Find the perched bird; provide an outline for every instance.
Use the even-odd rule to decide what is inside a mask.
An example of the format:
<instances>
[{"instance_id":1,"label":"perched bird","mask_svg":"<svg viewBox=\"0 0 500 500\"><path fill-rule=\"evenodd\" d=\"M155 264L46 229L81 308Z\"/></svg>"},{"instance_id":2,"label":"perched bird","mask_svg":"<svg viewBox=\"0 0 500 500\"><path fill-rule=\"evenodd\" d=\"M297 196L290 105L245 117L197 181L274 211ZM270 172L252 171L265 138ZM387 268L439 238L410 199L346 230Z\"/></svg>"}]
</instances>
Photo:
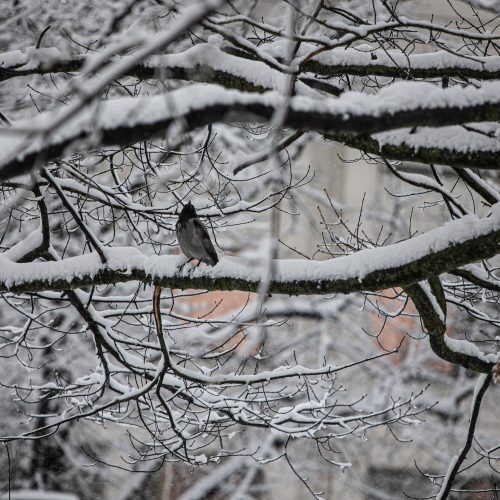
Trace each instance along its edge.
<instances>
[{"instance_id":1,"label":"perched bird","mask_svg":"<svg viewBox=\"0 0 500 500\"><path fill-rule=\"evenodd\" d=\"M198 265L203 262L211 266L218 264L218 256L212 243L208 232L206 228L197 216L194 206L189 202L183 207L176 225L176 231L177 237L181 250L189 259L186 263L194 259L199 259Z\"/></svg>"}]
</instances>

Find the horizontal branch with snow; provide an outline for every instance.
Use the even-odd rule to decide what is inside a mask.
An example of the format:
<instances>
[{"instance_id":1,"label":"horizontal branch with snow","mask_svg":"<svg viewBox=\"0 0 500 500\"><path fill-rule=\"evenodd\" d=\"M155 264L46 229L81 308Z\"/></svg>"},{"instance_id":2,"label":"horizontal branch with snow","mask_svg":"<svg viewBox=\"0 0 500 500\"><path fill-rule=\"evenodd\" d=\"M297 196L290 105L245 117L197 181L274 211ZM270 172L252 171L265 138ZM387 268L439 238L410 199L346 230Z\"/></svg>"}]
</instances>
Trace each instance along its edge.
<instances>
[{"instance_id":1,"label":"horizontal branch with snow","mask_svg":"<svg viewBox=\"0 0 500 500\"><path fill-rule=\"evenodd\" d=\"M427 78L452 77L483 79L496 79L500 77L500 56L471 57L466 55L455 54L443 50L430 53L424 53L406 54L400 51L371 50L355 48L343 49L339 48L320 55L307 63L303 69L323 76L348 75L366 76L370 75L397 78Z\"/></svg>"},{"instance_id":2,"label":"horizontal branch with snow","mask_svg":"<svg viewBox=\"0 0 500 500\"><path fill-rule=\"evenodd\" d=\"M167 78L207 83L216 83L228 88L252 92L263 92L267 90L279 90L287 76L261 62L243 58L223 52L215 43L203 43L194 46L182 52L165 55L153 55L136 64L129 65L123 76L137 77L142 80L156 78L163 79ZM37 49L30 47L23 51L17 50L8 53L0 54L0 82L18 76L25 76L33 74L41 74L78 72L84 67L92 65L94 58L97 62L99 56L85 55L81 54L66 57L56 48ZM303 94L312 93L307 85L297 82L296 91ZM110 62L119 63L129 61L130 55L119 58L113 57Z\"/></svg>"},{"instance_id":3,"label":"horizontal branch with snow","mask_svg":"<svg viewBox=\"0 0 500 500\"><path fill-rule=\"evenodd\" d=\"M294 295L306 294L347 293L382 289L410 285L476 261L493 257L498 253L500 246L500 203L496 203L488 217L480 218L470 215L408 240L383 247L363 250L351 255L325 261L289 260L277 260L275 277L270 286L270 292ZM223 257L216 267L208 269L205 265L190 272L188 265L180 273L178 269L186 258L172 255L147 257L132 247L104 249L107 263L103 264L95 252L54 262L17 263L10 260L10 253L0 255L0 291L35 292L46 290L67 290L89 285L108 284L138 280L164 287L218 290L231 290L256 291L265 273L260 261L231 257ZM20 252L14 247L15 255Z\"/></svg>"},{"instance_id":4,"label":"horizontal branch with snow","mask_svg":"<svg viewBox=\"0 0 500 500\"><path fill-rule=\"evenodd\" d=\"M338 48L322 53L306 63L302 70L323 76L357 75L362 76L372 75L407 79L412 78L456 77L480 79L498 79L500 75L500 56L470 57L443 51L429 53L409 54L398 51L371 50L365 46L360 48ZM130 68L124 75L142 79L158 77L166 74L170 78L211 83L221 83L227 88L258 91L275 88L284 75L262 62L251 58L249 54L228 53L213 43L200 43L182 52L152 57ZM64 55L55 47L42 48L28 47L24 49L0 54L0 82L16 77L37 74L64 73L78 72L90 63L94 56L87 54ZM266 44L262 50L282 58L286 56L281 42ZM311 44L303 44L300 54L313 51L316 47ZM116 60L128 60L124 57Z\"/></svg>"},{"instance_id":5,"label":"horizontal branch with snow","mask_svg":"<svg viewBox=\"0 0 500 500\"><path fill-rule=\"evenodd\" d=\"M6 179L31 169L40 161L55 160L84 146L96 148L108 145L128 145L173 131L175 125L175 132L193 130L205 125L222 121L246 120L257 122L268 122L276 110L284 101L284 97L274 92L254 94L225 89L212 85L194 85L151 98L121 98L102 102L96 107L85 107L71 114L65 113L66 107L14 123L11 129L0 129L0 179ZM291 97L285 121L287 127L333 134L340 133L371 134L404 127L425 126L443 126L467 122L496 120L500 119L500 82L487 82L479 89L474 87L442 89L429 83L401 82L389 86L374 96L352 91L344 94L338 99L326 98L320 100L305 96ZM489 166L498 169L498 162Z\"/></svg>"},{"instance_id":6,"label":"horizontal branch with snow","mask_svg":"<svg viewBox=\"0 0 500 500\"><path fill-rule=\"evenodd\" d=\"M461 168L471 167L485 169L500 169L498 162L500 151L500 142L497 135L500 130L498 124L491 122L466 125L456 125L437 128L433 127L416 127L412 129L406 128L383 132L371 135L359 135L354 133L332 134L329 138L369 154L380 155L386 158L402 161L413 161L427 163L441 164Z\"/></svg>"}]
</instances>

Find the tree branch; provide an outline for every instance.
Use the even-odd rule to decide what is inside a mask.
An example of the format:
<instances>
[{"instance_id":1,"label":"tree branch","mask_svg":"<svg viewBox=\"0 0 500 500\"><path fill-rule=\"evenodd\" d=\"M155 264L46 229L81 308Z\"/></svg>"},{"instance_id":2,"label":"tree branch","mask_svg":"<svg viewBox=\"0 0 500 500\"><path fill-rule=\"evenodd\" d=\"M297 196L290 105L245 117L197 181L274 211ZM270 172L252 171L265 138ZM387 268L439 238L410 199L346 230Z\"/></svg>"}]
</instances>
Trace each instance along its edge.
<instances>
[{"instance_id":1,"label":"tree branch","mask_svg":"<svg viewBox=\"0 0 500 500\"><path fill-rule=\"evenodd\" d=\"M245 59L224 52L212 44L198 44L181 53L152 56L137 64L126 66L123 76L135 77L141 80L154 79L174 79L195 82L218 84L226 88L261 93L267 90L278 90L283 77L280 72L259 61ZM16 77L37 74L68 73L78 72L92 61L95 56L89 55L76 55L66 58L56 48L42 49L34 53L33 48L27 48L25 54L15 50L10 58L18 62L14 65L1 65L3 56L8 62L10 53L0 54L0 82ZM116 63L127 62L129 57L114 57L110 62ZM305 85L299 83L299 90L305 90L309 84L307 80ZM314 86L316 82L311 82L310 86ZM332 90L341 91L332 86Z\"/></svg>"},{"instance_id":2,"label":"tree branch","mask_svg":"<svg viewBox=\"0 0 500 500\"><path fill-rule=\"evenodd\" d=\"M75 222L84 234L89 245L96 251L99 256L101 263L106 263L106 258L104 254L104 250L98 238L82 219L79 215L77 211L58 184L56 179L51 174L48 169L44 168L42 173L42 177L45 178L56 192L60 199L62 204L71 215Z\"/></svg>"},{"instance_id":3,"label":"tree branch","mask_svg":"<svg viewBox=\"0 0 500 500\"><path fill-rule=\"evenodd\" d=\"M305 294L349 293L411 285L475 261L497 255L500 242L500 205L495 205L491 216L480 219L471 216L453 221L442 227L408 240L388 246L363 250L351 255L326 261L280 260L276 262L276 277L270 285L270 292L294 295ZM136 248L105 248L106 264L101 263L96 253L66 259L53 263L42 262L17 264L0 255L0 291L29 292L72 289L84 286L125 282L137 280L166 288L257 291L264 272L254 262L242 258L224 257L214 269L203 266L191 272L185 268L180 274L178 268L180 261L185 259L177 256L145 257Z\"/></svg>"},{"instance_id":4,"label":"tree branch","mask_svg":"<svg viewBox=\"0 0 500 500\"><path fill-rule=\"evenodd\" d=\"M476 388L472 408L472 412L465 444L461 450L459 455L453 458L440 490L435 500L443 500L447 499L452 487L452 485L458 473L461 466L465 460L471 447L479 414L482 401L492 379L492 374L490 373L479 377L476 383Z\"/></svg>"},{"instance_id":5,"label":"tree branch","mask_svg":"<svg viewBox=\"0 0 500 500\"><path fill-rule=\"evenodd\" d=\"M391 160L410 161L425 163L431 163L451 166L457 169L472 168L500 170L498 143L491 140L491 149L480 149L476 146L466 147L468 137L471 144L472 134L463 134L462 142L454 147L453 141L447 141L446 146L442 146L443 142L434 142L430 132L434 132L434 141L440 140L445 130L439 129L428 130L427 137L419 145L418 140L418 129L415 133L409 130L407 134L401 133L397 142L393 142L388 138L383 138L364 134L350 133L327 134L326 138L360 150L366 153L384 157Z\"/></svg>"},{"instance_id":6,"label":"tree branch","mask_svg":"<svg viewBox=\"0 0 500 500\"><path fill-rule=\"evenodd\" d=\"M231 91L215 86L192 86L151 98L121 98L102 102L97 114L92 108L78 109L71 116L65 108L16 123L9 129L2 130L4 137L0 136L0 151L5 151L0 158L0 181L32 169L40 155L47 162L68 154L67 148L96 147L111 145L127 145L161 135L174 124L180 125L185 132L216 122L236 120L241 121L268 122L284 98L276 93L254 94ZM331 98L320 100L299 96L291 98L284 125L292 129L311 130L331 134L353 134L366 135L402 127L425 126L442 126L466 122L500 120L500 82L486 82L482 88L462 88L442 89L432 84L408 82L390 86L373 96L357 93L345 94L337 99ZM487 168L498 168L498 162L483 166Z\"/></svg>"},{"instance_id":7,"label":"tree branch","mask_svg":"<svg viewBox=\"0 0 500 500\"><path fill-rule=\"evenodd\" d=\"M326 53L315 59L309 61L303 66L302 71L325 77L349 75L356 76L378 76L403 79L454 78L492 80L500 78L500 57L492 56L471 58L467 56L455 55L445 51L422 54L405 54L399 51L391 51L387 53L381 50L365 52L355 49L340 48ZM211 83L219 83L229 88L251 91L262 91L271 87L258 81L279 73L248 52L234 51L226 52L211 44L200 43L181 53L162 56L154 56L129 68L124 75L146 80L166 73L170 78ZM40 49L35 52L31 46L22 51L0 54L0 65L4 59L4 64L0 66L0 82L13 78L38 74L67 73L79 72L94 56L86 54L76 54L66 57L54 47ZM121 57L114 60L126 61L128 57Z\"/></svg>"},{"instance_id":8,"label":"tree branch","mask_svg":"<svg viewBox=\"0 0 500 500\"><path fill-rule=\"evenodd\" d=\"M399 51L385 52L381 50L364 52L354 49L346 50L335 50L333 54L328 54L319 60L311 60L304 65L303 70L323 76L340 76L344 75L363 76L377 76L393 78L410 79L421 78L425 79L446 77L451 78L498 79L500 75L500 57L485 57L474 60L444 51L422 54L405 54Z\"/></svg>"},{"instance_id":9,"label":"tree branch","mask_svg":"<svg viewBox=\"0 0 500 500\"><path fill-rule=\"evenodd\" d=\"M406 291L411 298L420 315L425 329L429 337L430 346L435 354L440 358L449 362L480 373L491 373L494 363L485 359L485 357L474 344L468 341L464 341L468 349L460 350L449 347L450 342L453 344L461 342L450 340L446 335L446 304L442 287L439 278L435 277L430 279L428 283L419 283L404 287Z\"/></svg>"}]
</instances>

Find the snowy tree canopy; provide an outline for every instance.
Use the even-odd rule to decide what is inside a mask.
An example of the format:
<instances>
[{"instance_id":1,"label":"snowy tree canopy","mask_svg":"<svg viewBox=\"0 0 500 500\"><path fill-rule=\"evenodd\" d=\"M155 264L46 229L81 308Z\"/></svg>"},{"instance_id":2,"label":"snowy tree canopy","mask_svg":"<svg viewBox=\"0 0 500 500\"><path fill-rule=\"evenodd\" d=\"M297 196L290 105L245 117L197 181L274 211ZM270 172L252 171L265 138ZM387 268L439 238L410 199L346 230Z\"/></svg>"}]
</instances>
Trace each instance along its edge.
<instances>
[{"instance_id":1,"label":"snowy tree canopy","mask_svg":"<svg viewBox=\"0 0 500 500\"><path fill-rule=\"evenodd\" d=\"M0 187L2 196L0 261L2 392L27 419L23 427L12 416L0 439L5 443L37 442L83 421L124 427L130 438L130 468L171 461L232 467L247 467L247 480L233 486L243 497L257 471L240 454L261 465L283 456L311 496L320 495L293 463L293 441L314 442L321 457L340 470L356 466L350 447L383 429L419 450L441 432L443 422L465 419L456 430L457 447L432 456L442 466L438 473L424 471L435 498L447 498L458 480L461 486L498 458L498 438L484 431L473 469L463 469L471 447L483 396L499 390L491 381L499 379L500 117L500 30L497 4L485 0L424 7L418 2L344 0L222 1L119 0L76 2L18 0L9 2L0 20ZM214 241L220 261L216 266L185 264L174 234L177 217L186 202L191 200ZM355 196L369 177L366 199ZM204 498L201 485L185 498ZM426 417L440 422L422 431ZM160 308L160 323L154 321L154 304ZM472 400L465 412L460 406L466 397ZM100 460L98 447L88 454Z\"/></svg>"}]
</instances>

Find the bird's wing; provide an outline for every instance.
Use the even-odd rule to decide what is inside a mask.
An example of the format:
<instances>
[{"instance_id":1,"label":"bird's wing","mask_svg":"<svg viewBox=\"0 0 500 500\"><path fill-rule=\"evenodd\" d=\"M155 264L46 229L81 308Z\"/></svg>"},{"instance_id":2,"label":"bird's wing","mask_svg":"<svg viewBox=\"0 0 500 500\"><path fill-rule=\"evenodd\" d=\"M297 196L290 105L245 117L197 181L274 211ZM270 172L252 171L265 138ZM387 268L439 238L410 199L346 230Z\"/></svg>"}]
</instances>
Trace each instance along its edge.
<instances>
[{"instance_id":1,"label":"bird's wing","mask_svg":"<svg viewBox=\"0 0 500 500\"><path fill-rule=\"evenodd\" d=\"M214 247L212 243L208 232L206 228L203 224L199 219L192 219L194 231L195 229L196 236L203 245L204 249L207 253L213 260L216 263L218 260L217 254Z\"/></svg>"}]
</instances>

